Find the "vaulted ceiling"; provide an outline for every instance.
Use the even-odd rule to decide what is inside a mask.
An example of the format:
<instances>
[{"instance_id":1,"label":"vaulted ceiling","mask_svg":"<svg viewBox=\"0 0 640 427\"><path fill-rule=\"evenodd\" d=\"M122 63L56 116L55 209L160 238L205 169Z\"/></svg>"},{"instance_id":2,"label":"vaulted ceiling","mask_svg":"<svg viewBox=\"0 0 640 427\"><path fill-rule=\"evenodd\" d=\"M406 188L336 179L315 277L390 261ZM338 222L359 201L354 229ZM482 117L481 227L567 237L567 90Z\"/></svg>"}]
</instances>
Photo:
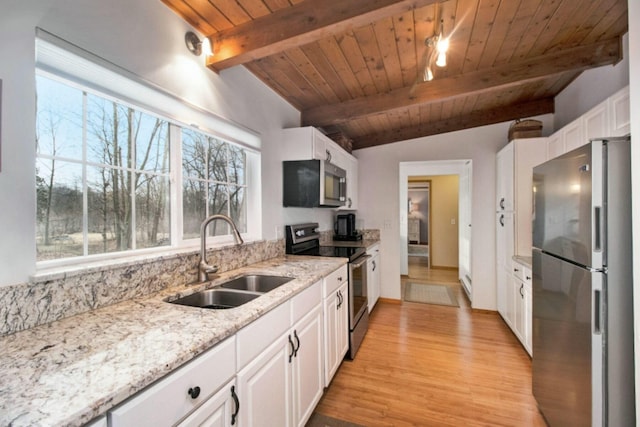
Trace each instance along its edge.
<instances>
[{"instance_id":1,"label":"vaulted ceiling","mask_svg":"<svg viewBox=\"0 0 640 427\"><path fill-rule=\"evenodd\" d=\"M234 66L243 65L302 112L302 124L316 126L334 138L349 138L356 149L554 112L553 98L585 69L618 63L622 56L621 37L628 31L627 0L355 0L161 0L212 41L214 55L208 59L208 67L217 73ZM424 82L423 75L433 49L425 41L438 33L441 25L450 42L446 67L433 66L434 80Z\"/></svg>"}]
</instances>

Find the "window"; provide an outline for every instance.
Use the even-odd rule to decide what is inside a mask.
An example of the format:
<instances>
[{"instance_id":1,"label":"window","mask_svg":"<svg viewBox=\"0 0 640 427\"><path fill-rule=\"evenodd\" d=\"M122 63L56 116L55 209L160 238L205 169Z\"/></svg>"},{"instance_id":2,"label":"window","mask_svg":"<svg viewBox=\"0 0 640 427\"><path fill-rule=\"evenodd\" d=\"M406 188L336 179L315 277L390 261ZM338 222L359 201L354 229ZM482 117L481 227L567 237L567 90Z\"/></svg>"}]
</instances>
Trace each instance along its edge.
<instances>
[{"instance_id":1,"label":"window","mask_svg":"<svg viewBox=\"0 0 640 427\"><path fill-rule=\"evenodd\" d=\"M53 68L69 68L60 73L50 72L51 66L40 67L36 77L37 105L36 130L36 147L37 224L36 233L37 261L70 262L142 251L155 251L198 244L200 223L208 216L219 213L229 215L246 238L260 238L260 227L247 224L259 224L259 191L260 155L256 149L255 136L227 122L181 103L164 94L86 62L79 69L89 70L88 76L110 73L109 78L97 77L96 81L107 81L113 86L105 89L84 78L68 79L74 70L73 63L81 59L40 41L39 64L54 64ZM211 224L208 230L213 243L230 239L230 231L226 223L218 221ZM144 108L151 103L170 106L166 112ZM176 116L197 122L200 128L177 121ZM127 96L120 100L118 86L126 87ZM250 142L241 146L243 137ZM64 62L58 59L67 54ZM136 103L132 99L147 100Z\"/></svg>"}]
</instances>

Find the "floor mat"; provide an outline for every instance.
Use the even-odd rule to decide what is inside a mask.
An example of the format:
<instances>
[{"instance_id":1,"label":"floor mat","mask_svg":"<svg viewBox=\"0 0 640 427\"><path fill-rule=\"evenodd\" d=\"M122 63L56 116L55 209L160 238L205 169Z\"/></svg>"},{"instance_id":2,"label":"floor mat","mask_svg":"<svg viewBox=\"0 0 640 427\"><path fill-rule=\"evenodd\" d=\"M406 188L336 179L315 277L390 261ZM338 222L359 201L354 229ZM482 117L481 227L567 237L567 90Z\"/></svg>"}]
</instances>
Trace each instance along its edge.
<instances>
[{"instance_id":1,"label":"floor mat","mask_svg":"<svg viewBox=\"0 0 640 427\"><path fill-rule=\"evenodd\" d=\"M333 418L317 413L313 413L311 417L307 423L305 427L365 427L360 425Z\"/></svg>"},{"instance_id":2,"label":"floor mat","mask_svg":"<svg viewBox=\"0 0 640 427\"><path fill-rule=\"evenodd\" d=\"M451 306L459 307L457 300L455 291L452 287L444 285L430 284L407 283L405 287L404 301Z\"/></svg>"}]
</instances>

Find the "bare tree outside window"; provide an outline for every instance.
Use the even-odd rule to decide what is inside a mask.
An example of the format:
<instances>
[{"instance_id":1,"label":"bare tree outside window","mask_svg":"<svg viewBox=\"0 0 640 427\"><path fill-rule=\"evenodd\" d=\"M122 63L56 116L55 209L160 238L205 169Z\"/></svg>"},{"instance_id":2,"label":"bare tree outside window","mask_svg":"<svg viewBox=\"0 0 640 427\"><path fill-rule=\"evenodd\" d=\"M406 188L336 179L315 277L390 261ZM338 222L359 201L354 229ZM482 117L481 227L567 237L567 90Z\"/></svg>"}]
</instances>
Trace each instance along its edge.
<instances>
[{"instance_id":1,"label":"bare tree outside window","mask_svg":"<svg viewBox=\"0 0 640 427\"><path fill-rule=\"evenodd\" d=\"M38 260L64 258L72 256L114 252L147 247L170 245L169 190L169 155L168 122L111 100L87 93L39 75L37 81L38 102L37 127L38 164L37 169L38 201Z\"/></svg>"}]
</instances>

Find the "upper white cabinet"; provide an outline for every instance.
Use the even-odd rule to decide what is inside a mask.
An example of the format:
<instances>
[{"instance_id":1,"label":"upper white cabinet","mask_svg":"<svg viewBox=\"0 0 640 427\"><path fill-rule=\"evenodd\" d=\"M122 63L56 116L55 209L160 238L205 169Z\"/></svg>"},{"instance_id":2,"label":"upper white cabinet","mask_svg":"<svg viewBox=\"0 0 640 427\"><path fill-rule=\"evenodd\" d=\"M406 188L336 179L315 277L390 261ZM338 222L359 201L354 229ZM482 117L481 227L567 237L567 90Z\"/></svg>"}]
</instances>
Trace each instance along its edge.
<instances>
[{"instance_id":1,"label":"upper white cabinet","mask_svg":"<svg viewBox=\"0 0 640 427\"><path fill-rule=\"evenodd\" d=\"M624 136L630 133L630 117L629 88L626 87L613 95L561 129L557 131L547 139L547 159L551 159L588 143L590 139L617 136Z\"/></svg>"},{"instance_id":2,"label":"upper white cabinet","mask_svg":"<svg viewBox=\"0 0 640 427\"><path fill-rule=\"evenodd\" d=\"M272 139L281 147L282 153L282 160L307 160L311 159L322 160L326 160L335 165L345 170L347 175L347 198L345 206L338 209L357 210L358 192L358 159L346 151L335 142L314 127L301 127L299 128L293 128L283 129L272 135Z\"/></svg>"},{"instance_id":3,"label":"upper white cabinet","mask_svg":"<svg viewBox=\"0 0 640 427\"><path fill-rule=\"evenodd\" d=\"M531 247L532 179L532 168L545 161L545 138L530 138L526 139L518 139L511 142L498 153L496 158L497 164L497 174L496 191L498 195L496 213L513 212L514 229L513 236L513 249L505 251L521 255L530 256ZM496 221L500 222L499 214Z\"/></svg>"},{"instance_id":4,"label":"upper white cabinet","mask_svg":"<svg viewBox=\"0 0 640 427\"><path fill-rule=\"evenodd\" d=\"M630 92L628 86L607 99L607 105L609 112L609 119L610 127L608 136L624 136L630 133Z\"/></svg>"}]
</instances>

